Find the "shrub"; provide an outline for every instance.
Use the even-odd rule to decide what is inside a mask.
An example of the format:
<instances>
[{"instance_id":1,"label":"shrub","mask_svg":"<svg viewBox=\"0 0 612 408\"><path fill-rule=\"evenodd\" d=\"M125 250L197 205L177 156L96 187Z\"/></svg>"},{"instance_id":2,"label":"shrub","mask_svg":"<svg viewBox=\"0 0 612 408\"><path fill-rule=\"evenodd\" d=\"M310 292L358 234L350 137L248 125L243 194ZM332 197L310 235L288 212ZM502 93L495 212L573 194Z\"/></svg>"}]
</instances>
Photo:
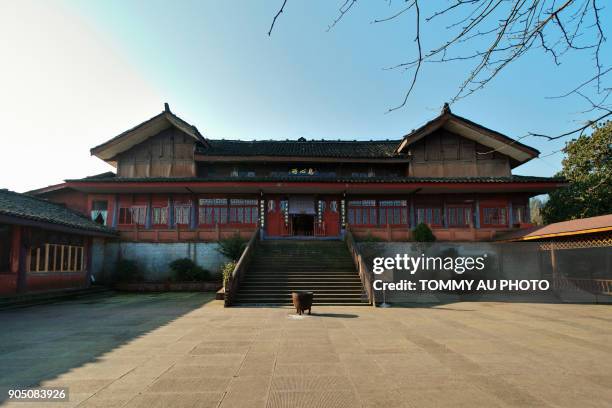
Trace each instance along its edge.
<instances>
[{"instance_id":1,"label":"shrub","mask_svg":"<svg viewBox=\"0 0 612 408\"><path fill-rule=\"evenodd\" d=\"M243 239L238 233L233 236L225 239L223 239L218 242L219 246L218 251L232 261L238 261L244 250L247 244L247 240Z\"/></svg>"},{"instance_id":2,"label":"shrub","mask_svg":"<svg viewBox=\"0 0 612 408\"><path fill-rule=\"evenodd\" d=\"M232 261L225 263L221 268L221 272L223 279L223 281L224 287L230 278L232 274L232 273L236 266L236 262Z\"/></svg>"},{"instance_id":3,"label":"shrub","mask_svg":"<svg viewBox=\"0 0 612 408\"><path fill-rule=\"evenodd\" d=\"M189 258L180 258L182 259L177 259L169 263L169 267L173 273L173 276L176 281L186 282L195 281L204 281L210 279L210 273L206 270L198 265Z\"/></svg>"},{"instance_id":4,"label":"shrub","mask_svg":"<svg viewBox=\"0 0 612 408\"><path fill-rule=\"evenodd\" d=\"M372 231L368 231L367 235L358 239L359 242L366 242L364 243L373 242L381 242L385 241L383 239L372 235L371 232Z\"/></svg>"},{"instance_id":5,"label":"shrub","mask_svg":"<svg viewBox=\"0 0 612 408\"><path fill-rule=\"evenodd\" d=\"M127 259L121 259L116 262L115 268L117 280L120 282L134 283L135 282L141 282L144 280L144 276L137 262L133 260Z\"/></svg>"},{"instance_id":6,"label":"shrub","mask_svg":"<svg viewBox=\"0 0 612 408\"><path fill-rule=\"evenodd\" d=\"M414 240L418 242L433 242L437 240L435 236L427 224L421 223L414 228L413 233Z\"/></svg>"}]
</instances>

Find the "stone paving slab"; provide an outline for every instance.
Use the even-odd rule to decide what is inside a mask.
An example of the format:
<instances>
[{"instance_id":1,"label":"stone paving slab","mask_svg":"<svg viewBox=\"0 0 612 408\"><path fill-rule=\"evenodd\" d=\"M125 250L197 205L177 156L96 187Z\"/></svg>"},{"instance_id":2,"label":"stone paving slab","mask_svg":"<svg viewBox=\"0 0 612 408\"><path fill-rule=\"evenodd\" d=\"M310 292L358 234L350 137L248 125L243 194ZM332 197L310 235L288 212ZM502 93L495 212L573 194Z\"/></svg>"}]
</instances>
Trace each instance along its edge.
<instances>
[{"instance_id":1,"label":"stone paving slab","mask_svg":"<svg viewBox=\"0 0 612 408\"><path fill-rule=\"evenodd\" d=\"M116 295L90 301L71 301L2 312L0 318L0 407L213 407L217 408L346 407L612 407L612 310L609 305L532 303L470 302L378 309L367 307L316 307L312 316L296 316L290 308L224 308L213 294L166 294ZM70 401L49 403L7 401L6 390L27 387L69 387Z\"/></svg>"}]
</instances>

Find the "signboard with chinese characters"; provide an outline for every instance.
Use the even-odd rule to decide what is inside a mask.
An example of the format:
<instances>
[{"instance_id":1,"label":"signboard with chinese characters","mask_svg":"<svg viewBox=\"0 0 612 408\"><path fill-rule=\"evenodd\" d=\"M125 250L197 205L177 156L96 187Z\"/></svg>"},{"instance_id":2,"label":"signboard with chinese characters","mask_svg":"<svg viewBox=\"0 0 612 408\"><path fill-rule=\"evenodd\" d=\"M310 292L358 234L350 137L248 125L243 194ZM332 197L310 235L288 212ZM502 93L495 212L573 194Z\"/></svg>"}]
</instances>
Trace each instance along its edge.
<instances>
[{"instance_id":1,"label":"signboard with chinese characters","mask_svg":"<svg viewBox=\"0 0 612 408\"><path fill-rule=\"evenodd\" d=\"M310 168L293 168L289 170L289 174L291 175L300 176L312 176L317 175L318 171L316 169Z\"/></svg>"}]
</instances>

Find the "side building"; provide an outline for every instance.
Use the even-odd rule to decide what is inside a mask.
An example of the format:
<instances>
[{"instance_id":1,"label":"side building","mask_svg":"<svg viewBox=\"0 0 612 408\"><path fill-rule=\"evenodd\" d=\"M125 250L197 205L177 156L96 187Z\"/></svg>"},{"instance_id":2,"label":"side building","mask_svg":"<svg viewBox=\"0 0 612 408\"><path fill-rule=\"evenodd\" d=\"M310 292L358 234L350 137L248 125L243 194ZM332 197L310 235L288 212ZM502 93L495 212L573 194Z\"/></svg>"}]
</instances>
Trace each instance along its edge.
<instances>
[{"instance_id":1,"label":"side building","mask_svg":"<svg viewBox=\"0 0 612 408\"><path fill-rule=\"evenodd\" d=\"M371 141L299 140L266 140L258 141L207 139L193 126L176 116L167 106L160 114L92 149L91 153L115 167L117 171L74 180L30 192L37 196L60 202L117 231L123 241L148 242L192 242L213 241L236 234L248 237L260 226L263 238L305 237L327 239L340 238L348 228L357 237L371 236L386 240L411 240L411 228L422 222L428 224L440 241L489 241L498 234L529 225L529 198L565 185L561 179L512 175L512 169L538 156L538 151L515 140L456 115L446 106L438 117L400 139Z\"/></svg>"},{"instance_id":2,"label":"side building","mask_svg":"<svg viewBox=\"0 0 612 408\"><path fill-rule=\"evenodd\" d=\"M66 206L4 189L0 189L0 295L9 295L28 292L40 292L53 290L85 288L91 285L91 253L93 240L117 239L117 232L95 222Z\"/></svg>"}]
</instances>

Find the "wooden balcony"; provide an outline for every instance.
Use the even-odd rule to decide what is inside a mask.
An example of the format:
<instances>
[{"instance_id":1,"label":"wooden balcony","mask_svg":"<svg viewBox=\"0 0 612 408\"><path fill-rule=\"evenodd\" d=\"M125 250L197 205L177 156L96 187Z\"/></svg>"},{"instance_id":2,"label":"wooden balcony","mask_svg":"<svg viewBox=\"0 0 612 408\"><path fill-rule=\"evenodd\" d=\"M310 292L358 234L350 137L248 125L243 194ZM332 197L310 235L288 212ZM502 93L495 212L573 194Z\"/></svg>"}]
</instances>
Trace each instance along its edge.
<instances>
[{"instance_id":1,"label":"wooden balcony","mask_svg":"<svg viewBox=\"0 0 612 408\"><path fill-rule=\"evenodd\" d=\"M233 226L218 225L213 227L200 227L193 229L185 228L163 229L156 228L146 229L141 226L132 227L120 226L118 229L121 241L144 242L214 242L237 235L248 240L257 228L255 225Z\"/></svg>"}]
</instances>

